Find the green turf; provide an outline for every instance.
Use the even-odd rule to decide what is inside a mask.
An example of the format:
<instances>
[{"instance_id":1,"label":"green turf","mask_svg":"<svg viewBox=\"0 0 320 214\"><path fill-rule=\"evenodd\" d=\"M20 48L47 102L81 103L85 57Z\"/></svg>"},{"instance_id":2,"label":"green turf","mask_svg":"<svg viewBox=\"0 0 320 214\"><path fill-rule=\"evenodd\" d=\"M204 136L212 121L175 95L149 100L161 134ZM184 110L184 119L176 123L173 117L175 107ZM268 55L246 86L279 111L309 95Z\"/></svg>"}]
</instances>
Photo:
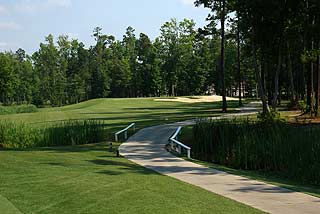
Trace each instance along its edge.
<instances>
[{"instance_id":1,"label":"green turf","mask_svg":"<svg viewBox=\"0 0 320 214\"><path fill-rule=\"evenodd\" d=\"M103 120L108 125L107 127L113 132L120 129L133 122L137 122L137 129L155 125L158 125L200 117L209 117L216 116L221 114L221 102L211 103L197 103L193 104L187 103L154 101L154 98L135 98L133 99L97 99L74 105L58 108L50 108L40 109L38 113L7 115L0 115L0 120L23 122L29 123L35 125L43 125L43 123L52 123L60 120L77 119L98 119ZM229 103L230 113L235 112L235 108L238 107L238 102L234 101Z\"/></svg>"},{"instance_id":2,"label":"green turf","mask_svg":"<svg viewBox=\"0 0 320 214\"><path fill-rule=\"evenodd\" d=\"M275 173L270 172L254 171L242 170L238 170L219 165L202 161L191 159L190 161L212 168L233 174L246 177L250 179L258 180L264 182L278 186L296 191L301 192L318 197L320 197L320 190L319 186L313 186L293 181ZM192 130L193 126L188 126L183 128L180 137L181 141L187 145L191 146L193 139Z\"/></svg>"},{"instance_id":3,"label":"green turf","mask_svg":"<svg viewBox=\"0 0 320 214\"><path fill-rule=\"evenodd\" d=\"M0 151L0 213L23 213L39 213L43 214L50 213L56 214L71 213L137 213L141 214L146 213L259 213L261 212L244 205L222 197L199 188L179 181L169 177L160 175L136 165L123 158L117 158L113 152L108 152L108 144L98 144L73 147L46 148L21 151Z\"/></svg>"},{"instance_id":4,"label":"green turf","mask_svg":"<svg viewBox=\"0 0 320 214\"><path fill-rule=\"evenodd\" d=\"M190 185L168 177L160 175L136 165L123 158L117 158L113 152L108 152L107 144L97 144L73 147L67 147L47 148L17 151L0 151L0 213L62 213L172 213L260 213L257 210ZM40 126L56 121L72 119L100 119L106 121L111 132L117 130L132 122L136 122L139 128L199 117L215 116L220 114L221 103L207 103L187 104L175 102L156 102L151 99L100 99L61 108L40 109L38 113L0 116L0 120L22 122L32 125ZM237 102L229 102L232 108L237 107Z\"/></svg>"}]
</instances>

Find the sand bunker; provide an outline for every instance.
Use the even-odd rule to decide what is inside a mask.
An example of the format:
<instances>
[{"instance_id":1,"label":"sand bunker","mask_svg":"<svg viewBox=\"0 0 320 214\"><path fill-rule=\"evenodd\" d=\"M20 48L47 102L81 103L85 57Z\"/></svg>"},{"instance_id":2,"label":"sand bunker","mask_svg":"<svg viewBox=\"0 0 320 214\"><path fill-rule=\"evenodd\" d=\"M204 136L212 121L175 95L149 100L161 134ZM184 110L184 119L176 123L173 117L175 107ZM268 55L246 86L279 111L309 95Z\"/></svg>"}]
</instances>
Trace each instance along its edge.
<instances>
[{"instance_id":1,"label":"sand bunker","mask_svg":"<svg viewBox=\"0 0 320 214\"><path fill-rule=\"evenodd\" d=\"M215 96L202 96L184 97L178 97L170 99L161 98L157 99L155 99L155 101L170 102L174 102L191 103L203 103L218 102L222 101L222 98L223 97L214 95ZM233 98L227 97L227 101L239 100L237 98Z\"/></svg>"}]
</instances>

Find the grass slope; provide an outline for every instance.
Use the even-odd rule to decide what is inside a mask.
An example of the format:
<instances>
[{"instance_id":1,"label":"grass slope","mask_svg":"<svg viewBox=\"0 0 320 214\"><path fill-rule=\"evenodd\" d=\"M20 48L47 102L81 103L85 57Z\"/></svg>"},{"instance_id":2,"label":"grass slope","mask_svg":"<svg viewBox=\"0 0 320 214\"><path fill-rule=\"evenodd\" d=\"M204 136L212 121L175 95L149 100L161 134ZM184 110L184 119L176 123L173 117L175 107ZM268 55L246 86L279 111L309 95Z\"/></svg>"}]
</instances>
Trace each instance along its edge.
<instances>
[{"instance_id":1,"label":"grass slope","mask_svg":"<svg viewBox=\"0 0 320 214\"><path fill-rule=\"evenodd\" d=\"M50 213L126 213L244 213L260 213L260 211L209 192L166 176L160 175L136 165L123 158L117 158L113 152L108 152L108 144L97 144L84 146L70 147L48 148L20 151L0 151L0 213L19 213L18 209L23 213L39 213L43 214Z\"/></svg>"},{"instance_id":2,"label":"grass slope","mask_svg":"<svg viewBox=\"0 0 320 214\"><path fill-rule=\"evenodd\" d=\"M98 99L64 107L58 108L39 109L40 112L27 114L5 115L0 116L0 120L23 122L35 125L42 125L45 123L55 122L60 120L77 119L95 119L104 120L112 131L118 130L124 126L132 122L136 122L138 127L141 128L154 125L158 125L178 121L199 117L209 117L221 114L221 103L196 103L192 104L188 103L170 102L162 102L156 101L152 98L138 98L134 99ZM230 112L234 112L238 104L236 101L230 101L229 104L230 108Z\"/></svg>"}]
</instances>

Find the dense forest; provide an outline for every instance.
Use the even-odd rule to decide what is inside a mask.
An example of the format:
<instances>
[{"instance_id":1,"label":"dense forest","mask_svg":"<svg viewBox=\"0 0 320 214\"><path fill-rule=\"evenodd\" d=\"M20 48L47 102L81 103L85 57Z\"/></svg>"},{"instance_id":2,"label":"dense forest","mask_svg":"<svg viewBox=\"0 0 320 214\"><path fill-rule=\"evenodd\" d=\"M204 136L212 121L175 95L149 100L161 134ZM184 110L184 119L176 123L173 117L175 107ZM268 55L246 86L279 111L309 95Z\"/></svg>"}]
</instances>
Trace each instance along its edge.
<instances>
[{"instance_id":1,"label":"dense forest","mask_svg":"<svg viewBox=\"0 0 320 214\"><path fill-rule=\"evenodd\" d=\"M0 101L5 104L19 103L31 103L41 106L51 105L56 106L75 103L95 98L114 97L140 97L165 96L201 95L213 90L215 84L219 89L219 68L218 63L220 42L219 37L213 36L208 37L200 34L195 28L195 23L191 20L184 20L180 22L174 19L161 26L161 35L153 41L146 35L141 33L137 39L133 27L128 27L122 40L118 41L112 36L102 34L102 28L94 29L93 36L96 44L87 50L82 42L63 36L59 36L56 43L52 35L47 36L44 43L40 43L40 49L29 57L21 48L15 53L1 53L0 58ZM230 93L234 90L236 50L236 41L231 38L227 41L228 50L227 59L228 85Z\"/></svg>"},{"instance_id":2,"label":"dense forest","mask_svg":"<svg viewBox=\"0 0 320 214\"><path fill-rule=\"evenodd\" d=\"M209 25L197 30L194 21L185 19L181 21L173 19L163 25L160 30L160 36L152 41L146 34L135 35L135 29L128 27L122 40L116 40L114 36L104 35L101 28L94 29L93 36L96 44L88 48L80 41L61 36L56 39L51 35L47 36L37 52L29 56L21 48L14 53L8 52L0 54L0 103L7 104L31 103L40 106L60 106L96 98L111 97L185 96L206 94L214 92L223 96L223 111L227 110L226 96L244 95L249 96L259 95L263 103L263 112L268 114L270 105L274 110L282 99L290 99L291 106L295 106L301 101L305 101L305 111L316 115L319 108L320 88L320 0L271 0L267 1L257 0L196 0L194 6L204 6L212 10L207 19Z\"/></svg>"},{"instance_id":3,"label":"dense forest","mask_svg":"<svg viewBox=\"0 0 320 214\"><path fill-rule=\"evenodd\" d=\"M227 76L225 68L225 64L228 60L224 57L228 48L225 43L228 37L225 27L229 15L234 13L234 18L233 23L236 27L238 48L238 59L237 57L239 85L241 85L241 62L251 63L253 67L259 95L263 103L263 114L270 112L269 105L275 110L282 97L289 99L292 106L296 106L299 101L306 101L305 111L312 114L318 115L320 95L320 61L319 57L320 41L320 1L316 0L271 0L267 1L257 0L198 0L194 3L198 6L202 5L212 10L212 14L209 14L208 19L211 23L207 27L207 33L212 32L212 27L217 22L221 24L220 33L221 44L220 61L220 69L221 75L223 101L224 101L223 109L225 112L227 107L225 98L226 90L225 76ZM245 44L245 48L248 48L250 59L241 58L241 44Z\"/></svg>"}]
</instances>

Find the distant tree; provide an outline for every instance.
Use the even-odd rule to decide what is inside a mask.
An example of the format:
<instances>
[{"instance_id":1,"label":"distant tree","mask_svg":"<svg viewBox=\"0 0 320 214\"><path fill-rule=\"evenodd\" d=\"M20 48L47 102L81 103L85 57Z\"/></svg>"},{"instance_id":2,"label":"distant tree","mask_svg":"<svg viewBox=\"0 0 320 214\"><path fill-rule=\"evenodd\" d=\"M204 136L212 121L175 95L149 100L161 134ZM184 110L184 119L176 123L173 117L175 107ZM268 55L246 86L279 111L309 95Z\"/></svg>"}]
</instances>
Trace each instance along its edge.
<instances>
[{"instance_id":1,"label":"distant tree","mask_svg":"<svg viewBox=\"0 0 320 214\"><path fill-rule=\"evenodd\" d=\"M122 44L123 45L125 50L124 53L124 59L129 62L130 70L130 75L129 92L128 92L130 97L137 96L136 92L137 92L138 83L137 64L137 50L136 45L137 39L135 35L135 30L131 27L130 26L126 29L126 33L123 37Z\"/></svg>"},{"instance_id":2,"label":"distant tree","mask_svg":"<svg viewBox=\"0 0 320 214\"><path fill-rule=\"evenodd\" d=\"M24 103L31 103L32 101L33 92L36 90L35 79L33 71L32 62L30 58L25 52L23 49L18 49L15 54L15 57L17 61L15 64L15 72L17 76L17 83L15 91L15 99L19 104Z\"/></svg>"},{"instance_id":3,"label":"distant tree","mask_svg":"<svg viewBox=\"0 0 320 214\"><path fill-rule=\"evenodd\" d=\"M220 62L220 66L221 88L221 93L223 101L222 110L223 112L227 112L227 101L226 96L225 75L225 25L226 19L228 12L227 0L196 0L194 5L198 6L202 5L207 8L211 8L212 14L209 14L207 20L212 21L210 22L215 22L215 20L219 19L221 28L220 30L221 38L221 43ZM210 26L214 25L210 23L209 26Z\"/></svg>"},{"instance_id":4,"label":"distant tree","mask_svg":"<svg viewBox=\"0 0 320 214\"><path fill-rule=\"evenodd\" d=\"M160 80L161 82L159 63L157 56L156 51L151 41L147 35L141 33L136 45L138 57L137 60L138 63L137 68L139 80L138 85L138 95L145 97L155 96L159 95L161 85Z\"/></svg>"},{"instance_id":5,"label":"distant tree","mask_svg":"<svg viewBox=\"0 0 320 214\"><path fill-rule=\"evenodd\" d=\"M178 63L180 60L180 53L178 40L179 36L179 28L178 23L176 19L172 19L171 21L165 23L161 28L161 33L160 40L162 44L160 52L163 62L162 67L163 78L166 82L165 89L167 91L169 96L173 96L177 95L176 90L178 79Z\"/></svg>"},{"instance_id":6,"label":"distant tree","mask_svg":"<svg viewBox=\"0 0 320 214\"><path fill-rule=\"evenodd\" d=\"M115 38L112 36L103 35L100 28L98 27L94 29L94 37L96 42L95 46L91 47L90 54L91 58L90 60L91 84L90 99L108 97L110 94L110 84L111 82L107 68L107 60L106 56L107 52L107 47L114 42Z\"/></svg>"},{"instance_id":7,"label":"distant tree","mask_svg":"<svg viewBox=\"0 0 320 214\"><path fill-rule=\"evenodd\" d=\"M110 51L108 63L108 68L110 73L111 81L111 93L112 97L128 97L129 95L130 87L131 75L130 64L129 59L125 57L125 47L120 43L122 42L114 42L110 47Z\"/></svg>"},{"instance_id":8,"label":"distant tree","mask_svg":"<svg viewBox=\"0 0 320 214\"><path fill-rule=\"evenodd\" d=\"M89 81L90 77L89 68L89 55L88 51L84 48L84 44L80 43L76 40L71 40L70 55L68 62L67 77L67 92L68 103L77 103L84 100L88 99L88 86L91 86Z\"/></svg>"},{"instance_id":9,"label":"distant tree","mask_svg":"<svg viewBox=\"0 0 320 214\"><path fill-rule=\"evenodd\" d=\"M61 74L59 68L59 53L54 43L54 39L52 35L48 35L45 39L47 43L41 43L39 51L38 51L33 54L34 68L37 75L39 79L39 85L38 98L36 98L38 104L43 105L51 105L56 106L62 103L61 97L62 95L59 81L63 80L64 77Z\"/></svg>"},{"instance_id":10,"label":"distant tree","mask_svg":"<svg viewBox=\"0 0 320 214\"><path fill-rule=\"evenodd\" d=\"M0 101L5 104L10 104L12 101L14 90L14 85L16 80L14 74L14 63L12 59L11 54L5 53L0 53Z\"/></svg>"}]
</instances>

